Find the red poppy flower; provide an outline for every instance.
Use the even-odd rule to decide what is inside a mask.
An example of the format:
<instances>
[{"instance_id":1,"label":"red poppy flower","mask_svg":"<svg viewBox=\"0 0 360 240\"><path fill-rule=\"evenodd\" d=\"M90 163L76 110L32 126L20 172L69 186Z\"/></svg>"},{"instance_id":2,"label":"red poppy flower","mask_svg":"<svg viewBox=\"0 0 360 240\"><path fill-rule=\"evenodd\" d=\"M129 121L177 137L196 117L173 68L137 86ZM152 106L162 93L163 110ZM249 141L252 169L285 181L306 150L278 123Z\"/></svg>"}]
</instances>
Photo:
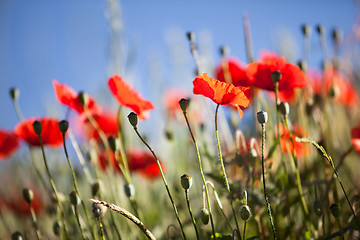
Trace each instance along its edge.
<instances>
[{"instance_id":1,"label":"red poppy flower","mask_svg":"<svg viewBox=\"0 0 360 240\"><path fill-rule=\"evenodd\" d=\"M354 127L356 128L351 129L351 132L352 144L354 148L357 152L359 155L360 153L360 126L358 127Z\"/></svg>"},{"instance_id":2,"label":"red poppy flower","mask_svg":"<svg viewBox=\"0 0 360 240\"><path fill-rule=\"evenodd\" d=\"M234 85L225 83L215 79L208 77L207 73L203 73L203 76L197 76L193 82L193 93L202 95L209 98L214 102L218 104L225 105L230 105L236 108L242 118L243 113L241 109L247 107L249 103L250 92L250 88L246 87L235 87Z\"/></svg>"},{"instance_id":3,"label":"red poppy flower","mask_svg":"<svg viewBox=\"0 0 360 240\"><path fill-rule=\"evenodd\" d=\"M4 159L10 155L18 148L19 144L17 137L12 133L7 131L3 130L0 129L0 159Z\"/></svg>"},{"instance_id":4,"label":"red poppy flower","mask_svg":"<svg viewBox=\"0 0 360 240\"><path fill-rule=\"evenodd\" d=\"M125 106L130 108L137 114L140 119L145 119L149 117L149 111L147 110L150 110L154 108L153 104L149 101L142 98L138 92L137 92L127 83L119 76L118 75L114 75L109 79L108 84L109 87L113 95L116 99L120 105Z\"/></svg>"},{"instance_id":5,"label":"red poppy flower","mask_svg":"<svg viewBox=\"0 0 360 240\"><path fill-rule=\"evenodd\" d=\"M16 136L27 142L30 146L40 146L38 135L34 132L33 125L34 121L36 120L40 122L42 126L42 132L41 136L43 144L56 147L63 143L62 134L60 131L58 126L59 120L52 118L42 118L40 119L32 118L23 121L18 124L15 128L14 132Z\"/></svg>"},{"instance_id":6,"label":"red poppy flower","mask_svg":"<svg viewBox=\"0 0 360 240\"><path fill-rule=\"evenodd\" d=\"M247 74L244 66L235 58L230 58L228 59L224 61L224 60L219 64L218 65L215 70L215 75L218 80L222 82L225 82L233 84L235 86L239 86L250 87L251 85L247 77ZM229 74L229 79L232 82L228 82L227 79L226 74Z\"/></svg>"},{"instance_id":7,"label":"red poppy flower","mask_svg":"<svg viewBox=\"0 0 360 240\"><path fill-rule=\"evenodd\" d=\"M117 118L116 114L104 112L94 112L92 116L95 120L101 129L107 136L116 135L118 134L118 127ZM80 121L82 122L81 126L85 135L87 139L100 139L98 132L95 129L89 121L86 115L82 114L80 117Z\"/></svg>"},{"instance_id":8,"label":"red poppy flower","mask_svg":"<svg viewBox=\"0 0 360 240\"><path fill-rule=\"evenodd\" d=\"M281 74L281 78L279 82L279 91L287 90L292 89L296 87L304 87L307 83L303 73L299 67L290 63L286 62L285 58L272 53L264 53L261 58L262 60L261 62L257 62L251 63L247 66L246 71L248 75L249 80L252 86L262 89L271 91L275 91L275 85L271 78L272 72L278 70Z\"/></svg>"},{"instance_id":9,"label":"red poppy flower","mask_svg":"<svg viewBox=\"0 0 360 240\"><path fill-rule=\"evenodd\" d=\"M65 105L71 109L77 111L80 115L84 110L84 109L78 98L78 93L76 93L73 89L68 86L67 85L58 83L56 80L53 80L53 84L57 100L62 104ZM93 111L95 112L100 109L96 104L94 100L90 97L88 97L88 103L87 107L89 111Z\"/></svg>"},{"instance_id":10,"label":"red poppy flower","mask_svg":"<svg viewBox=\"0 0 360 240\"><path fill-rule=\"evenodd\" d=\"M323 76L317 72L310 72L309 78L310 84L312 87L314 94L321 96L324 94L330 95L333 90L334 98L335 102L342 104L346 106L357 106L359 99L358 95L354 87L350 81L343 75L337 71L333 69L328 69Z\"/></svg>"},{"instance_id":11,"label":"red poppy flower","mask_svg":"<svg viewBox=\"0 0 360 240\"><path fill-rule=\"evenodd\" d=\"M293 143L295 148L296 154L296 156L301 157L307 155L310 151L307 149L305 144L300 143L295 140L296 137L304 137L304 133L302 129L299 125L294 125L292 132L292 138L290 138L290 134L287 128L284 127L283 124L280 124L279 129L281 138L280 142L281 148L284 153L288 153L288 149L292 154L294 150L293 145Z\"/></svg>"}]
</instances>

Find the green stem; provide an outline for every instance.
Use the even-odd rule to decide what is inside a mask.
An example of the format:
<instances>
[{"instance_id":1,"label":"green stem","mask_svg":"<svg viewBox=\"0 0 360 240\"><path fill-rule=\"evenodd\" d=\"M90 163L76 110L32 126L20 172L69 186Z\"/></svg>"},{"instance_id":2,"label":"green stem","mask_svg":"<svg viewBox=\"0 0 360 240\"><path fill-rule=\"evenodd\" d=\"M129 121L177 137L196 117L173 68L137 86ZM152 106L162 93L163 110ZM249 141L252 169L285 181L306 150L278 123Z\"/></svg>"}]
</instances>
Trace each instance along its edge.
<instances>
[{"instance_id":1,"label":"green stem","mask_svg":"<svg viewBox=\"0 0 360 240\"><path fill-rule=\"evenodd\" d=\"M246 239L246 229L247 221L244 221L243 235L243 238Z\"/></svg>"},{"instance_id":2,"label":"green stem","mask_svg":"<svg viewBox=\"0 0 360 240\"><path fill-rule=\"evenodd\" d=\"M215 228L214 224L213 219L211 208L209 195L207 186L205 178L202 167L200 154L198 146L192 131L188 118L186 112L183 112L189 131L195 147L198 160L198 163L199 169L203 183L203 184L205 191L206 199L209 213L211 224L213 235L216 240Z\"/></svg>"},{"instance_id":3,"label":"green stem","mask_svg":"<svg viewBox=\"0 0 360 240\"><path fill-rule=\"evenodd\" d=\"M196 233L196 236L198 240L200 239L199 237L198 228L197 230L195 219L194 219L190 204L189 196L189 192L188 189L185 189L185 194L187 205L191 219Z\"/></svg>"},{"instance_id":4,"label":"green stem","mask_svg":"<svg viewBox=\"0 0 360 240\"><path fill-rule=\"evenodd\" d=\"M265 176L265 168L264 159L265 141L265 124L263 123L261 124L262 130L262 146L261 150L262 158L262 173L263 183L264 195L267 206L267 210L272 229L273 235L273 239L277 239L275 227L272 215L271 206L268 198L266 185Z\"/></svg>"},{"instance_id":5,"label":"green stem","mask_svg":"<svg viewBox=\"0 0 360 240\"><path fill-rule=\"evenodd\" d=\"M162 168L158 159L155 153L145 140L141 135L138 130L136 126L134 126L134 129L137 135L140 139L146 146L152 154L154 157L156 161L161 174L162 180L164 184L169 198L173 207L174 212L181 229L183 237L186 240L186 237L183 228L182 224L179 217L177 208L174 202L165 178Z\"/></svg>"},{"instance_id":6,"label":"green stem","mask_svg":"<svg viewBox=\"0 0 360 240\"><path fill-rule=\"evenodd\" d=\"M31 207L31 203L30 202L29 207L33 223L33 226L35 230L37 237L38 240L41 240L42 238L39 228L35 212L32 206Z\"/></svg>"},{"instance_id":7,"label":"green stem","mask_svg":"<svg viewBox=\"0 0 360 240\"><path fill-rule=\"evenodd\" d=\"M221 168L227 191L228 191L229 197L230 202L234 218L236 225L236 227L240 234L240 230L234 207L233 204L233 200L232 198L230 186L227 178L223 160L222 155L219 137L218 130L218 125L217 120L218 112L220 104L217 104L215 115L215 127L216 137L219 155L220 162Z\"/></svg>"},{"instance_id":8,"label":"green stem","mask_svg":"<svg viewBox=\"0 0 360 240\"><path fill-rule=\"evenodd\" d=\"M76 206L74 206L74 210L76 218L77 223L80 230L81 236L83 240L87 239L86 238L84 234L83 228L82 227L80 221L78 210Z\"/></svg>"},{"instance_id":9,"label":"green stem","mask_svg":"<svg viewBox=\"0 0 360 240\"><path fill-rule=\"evenodd\" d=\"M105 240L104 231L104 230L101 218L99 218L98 221L99 226L99 230L100 240Z\"/></svg>"}]
</instances>

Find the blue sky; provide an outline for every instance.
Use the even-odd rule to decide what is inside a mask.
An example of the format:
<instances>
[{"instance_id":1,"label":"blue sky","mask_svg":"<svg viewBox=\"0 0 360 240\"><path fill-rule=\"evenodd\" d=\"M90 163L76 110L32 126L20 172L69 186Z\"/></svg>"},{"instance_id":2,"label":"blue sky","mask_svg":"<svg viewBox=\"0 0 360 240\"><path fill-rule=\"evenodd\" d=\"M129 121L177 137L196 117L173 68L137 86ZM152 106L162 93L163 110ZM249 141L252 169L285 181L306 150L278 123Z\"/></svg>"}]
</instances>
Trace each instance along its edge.
<instances>
[{"instance_id":1,"label":"blue sky","mask_svg":"<svg viewBox=\"0 0 360 240\"><path fill-rule=\"evenodd\" d=\"M229 46L233 55L246 62L243 31L243 13L247 14L250 19L254 56L262 49L279 50L279 41L284 44L289 35L295 42L291 45L294 61L302 57L302 43L300 26L304 23L314 26L320 23L328 30L338 26L348 36L360 10L356 1L346 0L267 1L263 0L251 1L225 0L227 1L203 0L193 1L138 0L138 1L120 1L122 30L119 56L126 59L127 64L122 73L143 95L157 103L155 99L167 85L187 87L191 86L194 67L185 33L190 30L199 35L200 50L213 57L213 65L219 59L218 48L223 45ZM0 4L0 115L0 128L12 129L16 124L17 118L8 94L10 87L18 87L20 91L20 104L26 117L43 116L47 113L60 118L64 116L65 108L57 104L51 83L53 79L70 85L76 90L84 90L97 97L108 94L106 87L106 81L113 72L110 67L112 53L110 45L109 1L89 0L40 1L2 0ZM310 64L316 67L320 64L320 50L318 36L314 33L311 40L312 54Z\"/></svg>"}]
</instances>

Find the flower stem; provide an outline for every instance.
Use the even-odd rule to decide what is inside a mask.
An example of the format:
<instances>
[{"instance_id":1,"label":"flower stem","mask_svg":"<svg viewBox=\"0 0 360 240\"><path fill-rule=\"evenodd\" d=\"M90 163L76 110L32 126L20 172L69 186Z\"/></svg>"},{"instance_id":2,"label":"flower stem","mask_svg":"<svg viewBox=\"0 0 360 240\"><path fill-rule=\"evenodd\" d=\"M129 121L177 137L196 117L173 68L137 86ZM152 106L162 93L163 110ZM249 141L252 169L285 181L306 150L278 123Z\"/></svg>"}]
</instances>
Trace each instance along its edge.
<instances>
[{"instance_id":1,"label":"flower stem","mask_svg":"<svg viewBox=\"0 0 360 240\"><path fill-rule=\"evenodd\" d=\"M220 162L221 168L227 191L228 191L229 197L230 202L236 225L237 230L240 232L239 226L235 211L233 204L233 200L232 198L230 186L227 178L223 160L222 155L219 137L218 131L218 127L217 120L218 112L220 104L217 104L215 115L215 127L216 137L219 155Z\"/></svg>"},{"instance_id":2,"label":"flower stem","mask_svg":"<svg viewBox=\"0 0 360 240\"><path fill-rule=\"evenodd\" d=\"M136 126L134 126L134 129L137 135L140 139L146 146L152 154L154 157L156 161L161 174L162 179L164 184L169 198L173 207L174 212L181 229L183 237L186 240L186 237L183 228L182 224L179 217L177 208L174 202L165 178L162 168L158 159L155 153L145 140L141 135L138 130Z\"/></svg>"},{"instance_id":3,"label":"flower stem","mask_svg":"<svg viewBox=\"0 0 360 240\"><path fill-rule=\"evenodd\" d=\"M100 217L98 220L99 228L99 230L100 240L105 240L104 232L103 223L102 225L102 220Z\"/></svg>"},{"instance_id":4,"label":"flower stem","mask_svg":"<svg viewBox=\"0 0 360 240\"><path fill-rule=\"evenodd\" d=\"M215 228L214 224L213 219L211 208L209 195L207 186L205 178L202 167L200 154L198 146L192 131L187 115L185 111L183 111L183 114L185 118L189 131L195 147L198 160L198 163L199 169L203 183L204 188L205 192L208 209L210 218L213 235L216 240Z\"/></svg>"},{"instance_id":5,"label":"flower stem","mask_svg":"<svg viewBox=\"0 0 360 240\"><path fill-rule=\"evenodd\" d=\"M39 228L35 212L31 204L32 203L29 203L29 207L33 223L33 227L34 227L36 234L38 240L41 240L42 238Z\"/></svg>"},{"instance_id":6,"label":"flower stem","mask_svg":"<svg viewBox=\"0 0 360 240\"><path fill-rule=\"evenodd\" d=\"M200 239L199 237L198 228L197 230L195 219L194 219L190 204L189 197L189 190L187 189L185 189L185 196L187 204L187 205L191 219L196 233L196 236L198 240Z\"/></svg>"},{"instance_id":7,"label":"flower stem","mask_svg":"<svg viewBox=\"0 0 360 240\"><path fill-rule=\"evenodd\" d=\"M85 237L83 229L81 225L79 215L78 210L76 206L74 206L74 210L76 218L77 223L79 227L82 239L85 240L86 240L86 237Z\"/></svg>"},{"instance_id":8,"label":"flower stem","mask_svg":"<svg viewBox=\"0 0 360 240\"><path fill-rule=\"evenodd\" d=\"M264 159L265 141L265 123L263 123L261 124L262 130L262 145L261 150L262 158L262 173L263 183L264 195L267 206L267 210L269 217L270 222L272 229L273 235L273 239L277 239L275 227L272 215L271 206L268 198L266 185L265 176L265 168Z\"/></svg>"}]
</instances>

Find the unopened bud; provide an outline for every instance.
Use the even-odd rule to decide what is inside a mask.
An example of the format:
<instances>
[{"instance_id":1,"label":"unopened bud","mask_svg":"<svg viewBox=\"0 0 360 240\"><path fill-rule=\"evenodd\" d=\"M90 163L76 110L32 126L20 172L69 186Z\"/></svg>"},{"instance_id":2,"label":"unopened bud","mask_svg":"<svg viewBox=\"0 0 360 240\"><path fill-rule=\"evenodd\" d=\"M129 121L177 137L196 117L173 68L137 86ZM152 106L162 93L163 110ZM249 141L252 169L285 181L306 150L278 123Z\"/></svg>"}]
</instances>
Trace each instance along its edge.
<instances>
[{"instance_id":1,"label":"unopened bud","mask_svg":"<svg viewBox=\"0 0 360 240\"><path fill-rule=\"evenodd\" d=\"M75 192L77 191L72 191L69 195L69 199L71 204L74 206L76 206L81 204L81 200L77 193Z\"/></svg>"},{"instance_id":2,"label":"unopened bud","mask_svg":"<svg viewBox=\"0 0 360 240\"><path fill-rule=\"evenodd\" d=\"M229 55L230 53L230 48L227 46L223 46L220 48L220 52L221 56L223 56L224 57Z\"/></svg>"},{"instance_id":3,"label":"unopened bud","mask_svg":"<svg viewBox=\"0 0 360 240\"><path fill-rule=\"evenodd\" d=\"M14 232L11 236L11 240L22 240L23 238L22 234L18 231Z\"/></svg>"},{"instance_id":4,"label":"unopened bud","mask_svg":"<svg viewBox=\"0 0 360 240\"><path fill-rule=\"evenodd\" d=\"M206 225L208 224L209 220L209 215L210 217L208 210L206 208L202 208L204 209L201 209L200 218L203 224Z\"/></svg>"},{"instance_id":5,"label":"unopened bud","mask_svg":"<svg viewBox=\"0 0 360 240\"><path fill-rule=\"evenodd\" d=\"M81 105L84 107L86 106L88 102L88 98L89 98L87 94L85 92L81 91L78 93L78 99Z\"/></svg>"},{"instance_id":6,"label":"unopened bud","mask_svg":"<svg viewBox=\"0 0 360 240\"><path fill-rule=\"evenodd\" d=\"M312 31L310 30L312 30L310 26L307 24L305 24L301 26L301 29L304 36L310 36L310 35Z\"/></svg>"},{"instance_id":7,"label":"unopened bud","mask_svg":"<svg viewBox=\"0 0 360 240\"><path fill-rule=\"evenodd\" d=\"M59 129L61 133L65 134L67 132L68 128L68 121L64 120L63 120L59 122Z\"/></svg>"},{"instance_id":8,"label":"unopened bud","mask_svg":"<svg viewBox=\"0 0 360 240\"><path fill-rule=\"evenodd\" d=\"M242 205L240 212L240 217L241 215L242 220L247 221L251 218L251 211L249 206L247 205Z\"/></svg>"},{"instance_id":9,"label":"unopened bud","mask_svg":"<svg viewBox=\"0 0 360 240\"><path fill-rule=\"evenodd\" d=\"M321 26L320 24L316 26L316 30L320 36L321 35L324 33L324 29L322 25Z\"/></svg>"},{"instance_id":10,"label":"unopened bud","mask_svg":"<svg viewBox=\"0 0 360 240\"><path fill-rule=\"evenodd\" d=\"M188 32L187 35L188 40L190 41L194 41L195 39L195 34L192 32Z\"/></svg>"},{"instance_id":11,"label":"unopened bud","mask_svg":"<svg viewBox=\"0 0 360 240\"><path fill-rule=\"evenodd\" d=\"M118 149L118 144L117 140L114 136L110 136L108 139L108 141L111 151L114 152Z\"/></svg>"},{"instance_id":12,"label":"unopened bud","mask_svg":"<svg viewBox=\"0 0 360 240\"><path fill-rule=\"evenodd\" d=\"M331 33L333 41L335 45L339 45L341 41L343 38L343 34L341 30L339 29L333 29L332 34Z\"/></svg>"},{"instance_id":13,"label":"unopened bud","mask_svg":"<svg viewBox=\"0 0 360 240\"><path fill-rule=\"evenodd\" d=\"M18 88L11 88L10 91L10 95L13 100L17 100L19 96L20 92Z\"/></svg>"},{"instance_id":14,"label":"unopened bud","mask_svg":"<svg viewBox=\"0 0 360 240\"><path fill-rule=\"evenodd\" d=\"M323 209L322 211L322 206L321 202L317 199L316 199L313 204L313 209L315 214L320 217L322 215Z\"/></svg>"},{"instance_id":15,"label":"unopened bud","mask_svg":"<svg viewBox=\"0 0 360 240\"><path fill-rule=\"evenodd\" d=\"M92 211L93 215L96 219L100 219L101 218L106 214L107 208L101 204L97 203L93 203L93 207Z\"/></svg>"},{"instance_id":16,"label":"unopened bud","mask_svg":"<svg viewBox=\"0 0 360 240\"><path fill-rule=\"evenodd\" d=\"M281 74L280 71L276 70L273 72L272 71L271 78L274 83L278 83L279 82L281 78Z\"/></svg>"},{"instance_id":17,"label":"unopened bud","mask_svg":"<svg viewBox=\"0 0 360 240\"><path fill-rule=\"evenodd\" d=\"M189 174L185 174L181 176L181 186L186 190L190 189L192 185L192 178Z\"/></svg>"},{"instance_id":18,"label":"unopened bud","mask_svg":"<svg viewBox=\"0 0 360 240\"><path fill-rule=\"evenodd\" d=\"M299 61L298 64L299 68L304 72L307 72L308 66L306 61Z\"/></svg>"},{"instance_id":19,"label":"unopened bud","mask_svg":"<svg viewBox=\"0 0 360 240\"><path fill-rule=\"evenodd\" d=\"M180 108L182 109L183 113L186 113L189 103L189 100L187 99L182 98L179 102Z\"/></svg>"},{"instance_id":20,"label":"unopened bud","mask_svg":"<svg viewBox=\"0 0 360 240\"><path fill-rule=\"evenodd\" d=\"M40 136L42 132L42 124L38 121L37 120L33 122L33 128L36 135Z\"/></svg>"},{"instance_id":21,"label":"unopened bud","mask_svg":"<svg viewBox=\"0 0 360 240\"><path fill-rule=\"evenodd\" d=\"M126 196L130 198L135 196L135 188L133 184L125 184L124 187L124 191L126 195Z\"/></svg>"},{"instance_id":22,"label":"unopened bud","mask_svg":"<svg viewBox=\"0 0 360 240\"><path fill-rule=\"evenodd\" d=\"M138 117L136 113L132 112L128 115L128 119L131 125L135 128L137 125L138 121Z\"/></svg>"},{"instance_id":23,"label":"unopened bud","mask_svg":"<svg viewBox=\"0 0 360 240\"><path fill-rule=\"evenodd\" d=\"M339 208L337 204L332 204L329 209L330 209L331 214L336 218L339 218L340 214L340 212Z\"/></svg>"},{"instance_id":24,"label":"unopened bud","mask_svg":"<svg viewBox=\"0 0 360 240\"><path fill-rule=\"evenodd\" d=\"M286 102L281 102L279 105L279 109L282 115L284 116L288 116L290 111L290 107L288 103Z\"/></svg>"},{"instance_id":25,"label":"unopened bud","mask_svg":"<svg viewBox=\"0 0 360 240\"><path fill-rule=\"evenodd\" d=\"M25 188L24 188L22 192L24 200L29 204L33 201L34 197L33 191L31 189Z\"/></svg>"},{"instance_id":26,"label":"unopened bud","mask_svg":"<svg viewBox=\"0 0 360 240\"><path fill-rule=\"evenodd\" d=\"M99 192L100 188L100 184L101 185L99 180L97 180L91 184L91 190L92 196L96 196Z\"/></svg>"},{"instance_id":27,"label":"unopened bud","mask_svg":"<svg viewBox=\"0 0 360 240\"><path fill-rule=\"evenodd\" d=\"M257 112L257 119L260 124L265 124L268 120L268 115L266 111L261 111Z\"/></svg>"},{"instance_id":28,"label":"unopened bud","mask_svg":"<svg viewBox=\"0 0 360 240\"><path fill-rule=\"evenodd\" d=\"M60 236L61 228L60 222L59 221L55 221L53 225L53 232L56 236Z\"/></svg>"},{"instance_id":29,"label":"unopened bud","mask_svg":"<svg viewBox=\"0 0 360 240\"><path fill-rule=\"evenodd\" d=\"M340 91L338 86L334 85L332 85L329 90L329 94L328 92L330 98L334 98L339 95Z\"/></svg>"}]
</instances>

